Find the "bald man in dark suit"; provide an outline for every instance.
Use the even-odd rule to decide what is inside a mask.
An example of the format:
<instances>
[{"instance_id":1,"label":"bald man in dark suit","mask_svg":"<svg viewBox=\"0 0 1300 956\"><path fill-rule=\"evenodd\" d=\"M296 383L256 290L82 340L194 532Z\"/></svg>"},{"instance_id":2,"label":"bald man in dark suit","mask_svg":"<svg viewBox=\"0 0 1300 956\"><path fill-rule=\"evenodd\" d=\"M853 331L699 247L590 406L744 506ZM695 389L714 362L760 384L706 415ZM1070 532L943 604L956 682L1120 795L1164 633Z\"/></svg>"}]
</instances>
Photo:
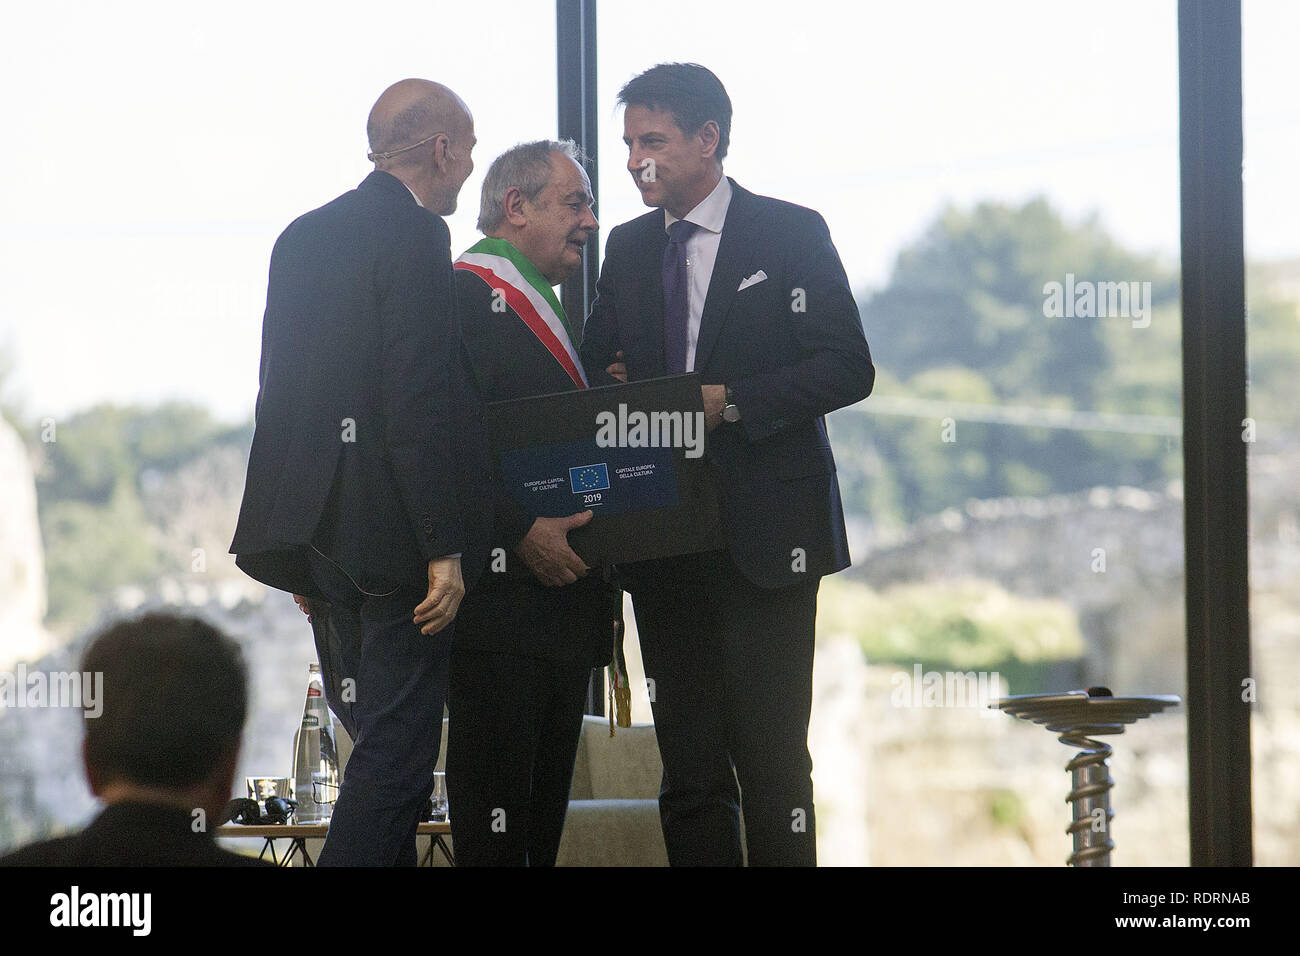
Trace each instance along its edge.
<instances>
[{"instance_id":1,"label":"bald man in dark suit","mask_svg":"<svg viewBox=\"0 0 1300 956\"><path fill-rule=\"evenodd\" d=\"M485 553L491 521L490 474L479 408L458 329L446 216L455 210L458 191L472 170L473 118L452 90L426 80L403 80L383 92L366 124L376 169L355 189L294 221L277 240L271 260L255 430L240 518L231 549L245 572L274 587L293 592L313 615L327 698L355 742L320 860L321 865L414 865L417 821L431 791L440 738L453 620Z\"/></svg>"}]
</instances>

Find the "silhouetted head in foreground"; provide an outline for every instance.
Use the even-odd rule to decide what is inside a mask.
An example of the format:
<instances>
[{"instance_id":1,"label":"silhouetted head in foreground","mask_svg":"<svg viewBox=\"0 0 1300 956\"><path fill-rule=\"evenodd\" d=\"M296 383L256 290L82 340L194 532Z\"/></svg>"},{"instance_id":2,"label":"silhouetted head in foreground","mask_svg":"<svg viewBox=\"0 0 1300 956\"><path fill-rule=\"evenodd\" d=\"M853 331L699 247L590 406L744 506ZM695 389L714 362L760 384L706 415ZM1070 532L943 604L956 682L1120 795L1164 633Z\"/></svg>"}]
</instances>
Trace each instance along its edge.
<instances>
[{"instance_id":1,"label":"silhouetted head in foreground","mask_svg":"<svg viewBox=\"0 0 1300 956\"><path fill-rule=\"evenodd\" d=\"M231 795L247 708L247 670L239 645L216 628L196 618L154 613L113 625L90 644L83 658L82 673L102 676L101 714L86 713L83 759L91 791L105 803L134 802L164 803L192 810L202 808L214 821Z\"/></svg>"}]
</instances>

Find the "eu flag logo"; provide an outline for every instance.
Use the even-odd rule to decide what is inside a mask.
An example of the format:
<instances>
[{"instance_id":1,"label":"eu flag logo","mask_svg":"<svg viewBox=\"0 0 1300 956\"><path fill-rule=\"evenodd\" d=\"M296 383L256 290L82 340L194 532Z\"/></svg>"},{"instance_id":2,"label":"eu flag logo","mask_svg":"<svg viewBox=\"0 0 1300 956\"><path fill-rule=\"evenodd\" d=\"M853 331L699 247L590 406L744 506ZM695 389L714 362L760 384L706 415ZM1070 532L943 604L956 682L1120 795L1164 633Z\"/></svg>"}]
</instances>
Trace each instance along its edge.
<instances>
[{"instance_id":1,"label":"eu flag logo","mask_svg":"<svg viewBox=\"0 0 1300 956\"><path fill-rule=\"evenodd\" d=\"M607 464L601 463L570 468L569 473L571 487L573 494L604 490L610 488Z\"/></svg>"}]
</instances>

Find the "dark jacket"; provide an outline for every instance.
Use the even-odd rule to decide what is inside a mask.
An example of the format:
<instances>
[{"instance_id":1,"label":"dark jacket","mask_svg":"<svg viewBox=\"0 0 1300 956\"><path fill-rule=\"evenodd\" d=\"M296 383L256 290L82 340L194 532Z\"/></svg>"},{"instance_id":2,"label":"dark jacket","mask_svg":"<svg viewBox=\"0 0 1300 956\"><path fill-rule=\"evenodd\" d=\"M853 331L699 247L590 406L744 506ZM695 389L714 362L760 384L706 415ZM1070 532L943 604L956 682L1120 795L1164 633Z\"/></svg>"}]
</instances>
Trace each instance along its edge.
<instances>
[{"instance_id":1,"label":"dark jacket","mask_svg":"<svg viewBox=\"0 0 1300 956\"><path fill-rule=\"evenodd\" d=\"M245 572L271 586L308 595L315 591L302 552L311 543L335 560L364 589L378 592L425 579L427 560L461 551L465 571L480 566L491 521L490 499L481 494L489 469L477 400L463 353L455 310L448 228L441 218L420 207L401 180L377 170L350 192L294 221L277 240L271 258L254 434L243 501L231 549Z\"/></svg>"},{"instance_id":2,"label":"dark jacket","mask_svg":"<svg viewBox=\"0 0 1300 956\"><path fill-rule=\"evenodd\" d=\"M273 866L271 862L230 852L218 847L209 831L194 832L191 811L173 806L142 803L119 803L108 806L91 824L78 834L37 843L0 858L0 867L78 867L167 866L220 867L235 866Z\"/></svg>"},{"instance_id":3,"label":"dark jacket","mask_svg":"<svg viewBox=\"0 0 1300 956\"><path fill-rule=\"evenodd\" d=\"M622 591L600 579L598 570L570 585L555 588L542 585L513 550L535 520L509 497L498 474L494 479L495 517L491 546L504 552L505 573L485 570L475 591L467 595L457 615L456 647L511 653L566 663L602 666L610 662L615 620L622 606ZM512 308L500 306L494 311L491 285L472 272L456 270L456 283L463 335L483 400L499 401L572 390L578 387Z\"/></svg>"},{"instance_id":4,"label":"dark jacket","mask_svg":"<svg viewBox=\"0 0 1300 956\"><path fill-rule=\"evenodd\" d=\"M752 583L773 589L846 568L850 563L841 500L823 415L868 396L874 381L874 368L852 292L823 218L813 210L748 192L731 181L733 190L703 311L694 368L705 383L730 386L742 420L718 426L708 437L708 457L719 481L724 528L735 564ZM630 382L665 375L661 262L667 242L663 210L656 209L610 231L593 309L586 322L580 354L592 385L611 383L604 370L623 350ZM761 271L767 276L739 291L739 284Z\"/></svg>"}]
</instances>

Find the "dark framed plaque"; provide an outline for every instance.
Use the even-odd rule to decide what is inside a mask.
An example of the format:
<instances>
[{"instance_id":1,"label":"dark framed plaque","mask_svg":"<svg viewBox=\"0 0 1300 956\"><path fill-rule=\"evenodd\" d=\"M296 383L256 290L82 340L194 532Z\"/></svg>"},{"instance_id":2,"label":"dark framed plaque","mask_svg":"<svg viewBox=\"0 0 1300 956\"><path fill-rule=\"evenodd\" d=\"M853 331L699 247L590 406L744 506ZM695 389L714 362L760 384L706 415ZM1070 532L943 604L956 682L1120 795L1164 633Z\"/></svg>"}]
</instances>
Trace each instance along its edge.
<instances>
[{"instance_id":1,"label":"dark framed plaque","mask_svg":"<svg viewBox=\"0 0 1300 956\"><path fill-rule=\"evenodd\" d=\"M592 567L719 549L724 547L715 479L705 455L704 416L699 375L691 374L492 403L485 406L489 436L508 494L533 517L562 517L589 509L595 514L590 523L569 533L570 546Z\"/></svg>"}]
</instances>

